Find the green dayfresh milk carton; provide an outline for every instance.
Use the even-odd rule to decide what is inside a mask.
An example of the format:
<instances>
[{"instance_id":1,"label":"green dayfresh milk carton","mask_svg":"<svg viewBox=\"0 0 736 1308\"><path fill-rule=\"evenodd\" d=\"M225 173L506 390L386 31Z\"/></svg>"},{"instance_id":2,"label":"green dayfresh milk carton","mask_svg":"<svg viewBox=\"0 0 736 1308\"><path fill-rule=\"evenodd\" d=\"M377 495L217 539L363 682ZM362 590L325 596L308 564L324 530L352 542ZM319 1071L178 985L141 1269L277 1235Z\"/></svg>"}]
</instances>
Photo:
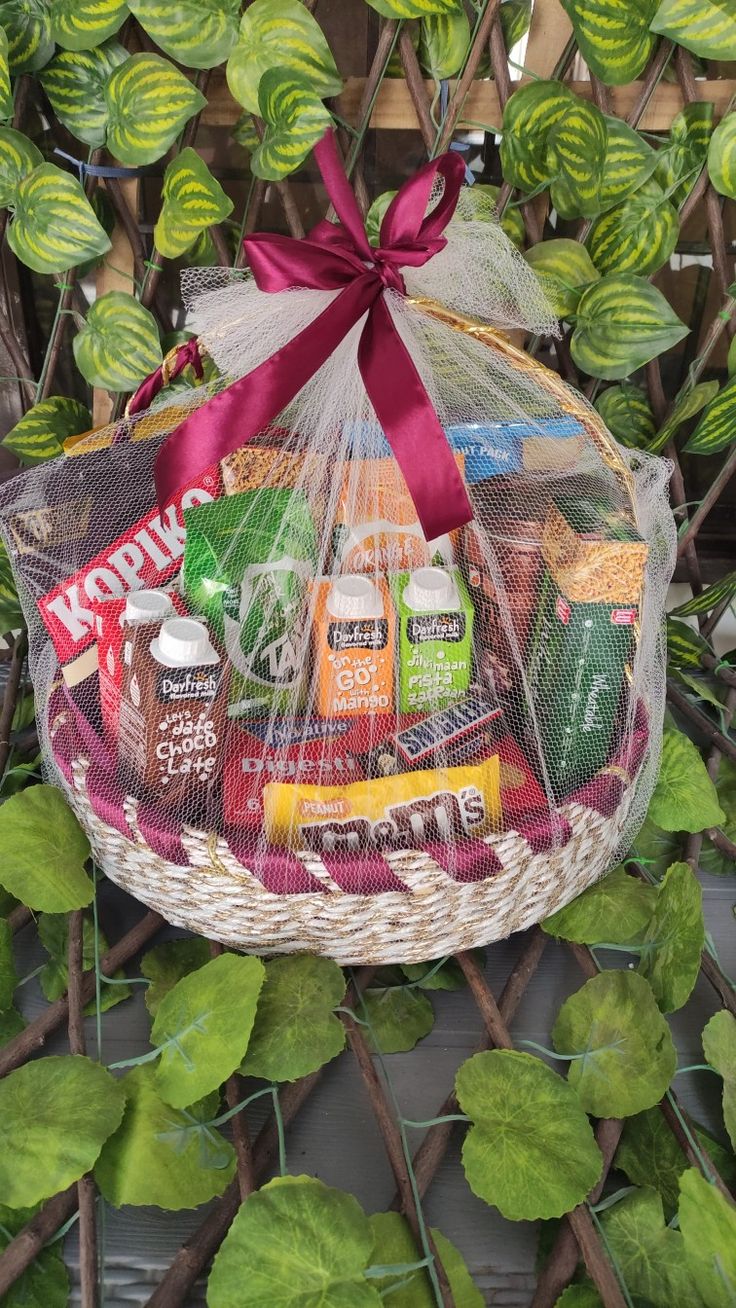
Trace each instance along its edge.
<instances>
[{"instance_id":1,"label":"green dayfresh milk carton","mask_svg":"<svg viewBox=\"0 0 736 1308\"><path fill-rule=\"evenodd\" d=\"M410 573L399 573L390 580L398 621L397 658L398 705L400 713L434 712L466 696L471 679L472 665L473 608L458 568L422 567Z\"/></svg>"}]
</instances>

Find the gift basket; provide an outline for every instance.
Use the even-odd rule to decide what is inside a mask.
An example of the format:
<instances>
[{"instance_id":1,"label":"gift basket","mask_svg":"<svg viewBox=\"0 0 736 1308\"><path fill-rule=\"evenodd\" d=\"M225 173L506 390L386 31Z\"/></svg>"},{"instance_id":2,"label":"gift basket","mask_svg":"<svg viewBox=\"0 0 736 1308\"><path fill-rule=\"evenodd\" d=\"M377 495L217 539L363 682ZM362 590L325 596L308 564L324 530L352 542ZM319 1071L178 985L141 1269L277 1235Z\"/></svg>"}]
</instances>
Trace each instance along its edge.
<instances>
[{"instance_id":1,"label":"gift basket","mask_svg":"<svg viewBox=\"0 0 736 1308\"><path fill-rule=\"evenodd\" d=\"M304 241L264 234L247 238L249 271L195 270L183 286L196 338L172 354L135 397L123 421L74 441L62 457L18 476L1 491L0 523L29 627L29 654L48 777L65 791L107 876L176 924L246 951L316 951L345 963L419 961L490 942L546 917L607 871L627 848L645 812L656 774L664 701L663 609L675 551L666 462L619 448L587 401L510 342L507 331L554 335L557 326L533 273L489 213L465 207L462 160L450 153L427 165L399 191L383 219L378 247L370 245L330 135L315 151L338 221L321 223ZM206 357L217 380L156 400L163 385L189 361L200 371Z\"/></svg>"}]
</instances>

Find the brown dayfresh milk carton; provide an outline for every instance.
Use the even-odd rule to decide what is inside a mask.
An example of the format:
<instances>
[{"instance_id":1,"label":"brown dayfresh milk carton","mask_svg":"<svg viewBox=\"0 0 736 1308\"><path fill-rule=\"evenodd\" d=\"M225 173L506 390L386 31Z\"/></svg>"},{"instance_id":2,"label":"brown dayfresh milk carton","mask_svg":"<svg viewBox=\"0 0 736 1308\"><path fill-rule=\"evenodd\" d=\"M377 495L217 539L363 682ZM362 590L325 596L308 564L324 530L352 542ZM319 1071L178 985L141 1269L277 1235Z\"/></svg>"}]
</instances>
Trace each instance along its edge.
<instances>
[{"instance_id":1,"label":"brown dayfresh milk carton","mask_svg":"<svg viewBox=\"0 0 736 1308\"><path fill-rule=\"evenodd\" d=\"M113 597L100 602L93 602L97 640L101 716L105 734L111 740L117 740L120 700L125 662L125 651L130 642L130 628L143 623L153 627L152 635L156 634L164 619L175 614L178 598L173 592L161 590L140 590L123 597Z\"/></svg>"}]
</instances>

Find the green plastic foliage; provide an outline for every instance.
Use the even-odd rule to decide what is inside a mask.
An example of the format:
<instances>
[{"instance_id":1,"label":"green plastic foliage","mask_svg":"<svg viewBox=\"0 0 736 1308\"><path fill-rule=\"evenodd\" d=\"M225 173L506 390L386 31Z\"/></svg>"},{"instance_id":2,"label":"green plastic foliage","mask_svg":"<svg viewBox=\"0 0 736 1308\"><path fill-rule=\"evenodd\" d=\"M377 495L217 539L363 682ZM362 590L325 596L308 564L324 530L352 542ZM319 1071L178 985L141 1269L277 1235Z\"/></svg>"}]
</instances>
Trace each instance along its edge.
<instances>
[{"instance_id":1,"label":"green plastic foliage","mask_svg":"<svg viewBox=\"0 0 736 1308\"><path fill-rule=\"evenodd\" d=\"M667 1221L676 1212L679 1200L679 1179L688 1166L685 1156L658 1106L627 1119L614 1160L615 1168L622 1171L633 1185L654 1187L661 1196ZM736 1179L736 1162L726 1149L701 1128L696 1127L694 1134L698 1143L706 1150L726 1183L731 1185Z\"/></svg>"},{"instance_id":2,"label":"green plastic foliage","mask_svg":"<svg viewBox=\"0 0 736 1308\"><path fill-rule=\"evenodd\" d=\"M186 1107L221 1085L240 1063L247 1047L255 1016L257 1002L265 974L263 965L258 958L225 953L180 980L161 1001L152 1028L152 1044L163 1048L155 1073L156 1089L161 1098L174 1107Z\"/></svg>"},{"instance_id":3,"label":"green plastic foliage","mask_svg":"<svg viewBox=\"0 0 736 1308\"><path fill-rule=\"evenodd\" d=\"M555 1308L603 1308L603 1303L594 1286L589 1283L577 1283L569 1286L556 1301Z\"/></svg>"},{"instance_id":4,"label":"green plastic foliage","mask_svg":"<svg viewBox=\"0 0 736 1308\"><path fill-rule=\"evenodd\" d=\"M736 840L736 763L725 757L721 762L716 782L716 786L719 802L725 814L725 819L720 825L723 832L731 840ZM706 839L701 850L699 866L712 875L734 875L734 861Z\"/></svg>"},{"instance_id":5,"label":"green plastic foliage","mask_svg":"<svg viewBox=\"0 0 736 1308\"><path fill-rule=\"evenodd\" d=\"M476 182L472 188L468 188L464 191L462 208L456 211L455 217L457 221L478 221L493 222L498 221L495 214L500 188L493 185ZM507 207L500 220L501 228L517 248L523 249L526 239L526 234L523 218L519 209ZM392 197L397 192L387 192Z\"/></svg>"},{"instance_id":6,"label":"green plastic foliage","mask_svg":"<svg viewBox=\"0 0 736 1308\"><path fill-rule=\"evenodd\" d=\"M513 1221L557 1217L581 1203L600 1177L602 1162L589 1122L573 1089L539 1059L518 1051L496 1050L475 1054L460 1067L456 1077L456 1094L462 1111L468 1114L474 1123L466 1135L461 1156L466 1178L473 1192Z\"/></svg>"},{"instance_id":7,"label":"green plastic foliage","mask_svg":"<svg viewBox=\"0 0 736 1308\"><path fill-rule=\"evenodd\" d=\"M297 955L273 959L265 964L265 978L259 998L254 1025L241 1071L245 1075L260 1077L272 1081L293 1081L314 1071L341 1053L345 1043L345 1028L332 1010L341 1003L345 990L345 981L340 967L333 960L305 955Z\"/></svg>"},{"instance_id":8,"label":"green plastic foliage","mask_svg":"<svg viewBox=\"0 0 736 1308\"><path fill-rule=\"evenodd\" d=\"M14 961L12 932L9 924L5 918L0 918L0 1011L5 1011L11 1007L14 993L18 979Z\"/></svg>"},{"instance_id":9,"label":"green plastic foliage","mask_svg":"<svg viewBox=\"0 0 736 1308\"><path fill-rule=\"evenodd\" d=\"M125 1097L121 1086L105 1068L83 1056L44 1056L9 1073L0 1083L0 1190L5 1204L13 1208L30 1206L64 1189L92 1168L104 1143L121 1123Z\"/></svg>"},{"instance_id":10,"label":"green plastic foliage","mask_svg":"<svg viewBox=\"0 0 736 1308\"><path fill-rule=\"evenodd\" d=\"M671 191L670 200L676 208L680 207L692 189L700 171L705 164L713 127L714 107L712 103L697 101L685 106L671 122L668 143L657 153L656 180L665 191Z\"/></svg>"},{"instance_id":11,"label":"green plastic foliage","mask_svg":"<svg viewBox=\"0 0 736 1308\"><path fill-rule=\"evenodd\" d=\"M645 389L628 382L623 382L605 389L595 400L596 409L617 441L630 448L646 449L654 436L656 428L654 417Z\"/></svg>"},{"instance_id":12,"label":"green plastic foliage","mask_svg":"<svg viewBox=\"0 0 736 1308\"><path fill-rule=\"evenodd\" d=\"M64 49L73 51L90 50L117 32L128 16L128 6L125 0L51 0L48 6L50 12L51 34L54 41Z\"/></svg>"},{"instance_id":13,"label":"green plastic foliage","mask_svg":"<svg viewBox=\"0 0 736 1308\"><path fill-rule=\"evenodd\" d=\"M184 75L168 61L154 54L142 53L132 56L123 64L114 70L107 83L105 90L109 119L107 131L107 148L125 166L138 166L154 162L164 154L188 120L206 105L205 97Z\"/></svg>"},{"instance_id":14,"label":"green plastic foliage","mask_svg":"<svg viewBox=\"0 0 736 1308\"><path fill-rule=\"evenodd\" d=\"M736 1018L726 1010L722 1010L713 1015L703 1030L703 1047L706 1059L713 1066L723 1079L723 1110L724 1122L734 1149L736 1152Z\"/></svg>"},{"instance_id":15,"label":"green plastic foliage","mask_svg":"<svg viewBox=\"0 0 736 1308\"><path fill-rule=\"evenodd\" d=\"M460 5L460 0L367 0L368 4L380 14L386 17L403 19L420 18L432 14L443 14L457 10Z\"/></svg>"},{"instance_id":16,"label":"green plastic foliage","mask_svg":"<svg viewBox=\"0 0 736 1308\"><path fill-rule=\"evenodd\" d=\"M644 937L644 948L638 970L649 981L660 1009L665 1013L674 1012L685 1004L696 984L705 937L700 884L687 863L678 862L669 867L658 889L653 914Z\"/></svg>"},{"instance_id":17,"label":"green plastic foliage","mask_svg":"<svg viewBox=\"0 0 736 1308\"><path fill-rule=\"evenodd\" d=\"M79 264L91 257L101 255L110 248L110 240L97 218L79 182L54 164L44 162L20 181L12 201L14 215L7 234L8 243L15 254L23 263L37 272L46 273L58 272Z\"/></svg>"},{"instance_id":18,"label":"green plastic foliage","mask_svg":"<svg viewBox=\"0 0 736 1308\"><path fill-rule=\"evenodd\" d=\"M422 20L418 56L422 68L437 81L455 76L461 67L470 42L470 27L466 13L461 8L442 14L429 15Z\"/></svg>"},{"instance_id":19,"label":"green plastic foliage","mask_svg":"<svg viewBox=\"0 0 736 1308\"><path fill-rule=\"evenodd\" d=\"M4 28L0 27L0 119L9 119L13 112L13 91L10 76L8 53L8 40Z\"/></svg>"},{"instance_id":20,"label":"green plastic foliage","mask_svg":"<svg viewBox=\"0 0 736 1308\"><path fill-rule=\"evenodd\" d=\"M7 800L0 808L0 884L20 901L32 909L44 912L67 912L91 903L94 891L93 884L83 868L90 851L86 836L59 790L49 785L36 785Z\"/></svg>"},{"instance_id":21,"label":"green plastic foliage","mask_svg":"<svg viewBox=\"0 0 736 1308\"><path fill-rule=\"evenodd\" d=\"M729 1201L695 1169L688 1169L680 1179L679 1221L690 1270L698 1292L707 1308L731 1308L736 1301L736 1207Z\"/></svg>"},{"instance_id":22,"label":"green plastic foliage","mask_svg":"<svg viewBox=\"0 0 736 1308\"><path fill-rule=\"evenodd\" d=\"M43 994L50 1003L64 995L68 987L68 948L69 930L68 917L64 914L41 914L38 920L38 932L41 943L50 957L40 974L40 983ZM83 922L82 966L85 971L94 969L95 964L95 934L93 922L85 916ZM103 1013L131 996L131 990L128 986L116 984L108 987L103 982L100 995L100 1009ZM98 932L98 956L102 957L107 951L107 941L103 933ZM84 1013L91 1016L96 1012L97 1002L94 998L85 1006ZM120 969L114 976L119 980L124 979L124 973Z\"/></svg>"},{"instance_id":23,"label":"green plastic foliage","mask_svg":"<svg viewBox=\"0 0 736 1308\"><path fill-rule=\"evenodd\" d=\"M591 217L600 212L600 197L607 141L607 129L605 117L595 105L578 99L554 124L548 133L546 162L552 179L550 192L553 205L561 218Z\"/></svg>"},{"instance_id":24,"label":"green plastic foliage","mask_svg":"<svg viewBox=\"0 0 736 1308\"><path fill-rule=\"evenodd\" d=\"M622 120L615 117L604 115L607 126L607 145L600 196L600 211L604 212L633 194L653 173L659 158L659 153L653 150L635 130Z\"/></svg>"},{"instance_id":25,"label":"green plastic foliage","mask_svg":"<svg viewBox=\"0 0 736 1308\"><path fill-rule=\"evenodd\" d=\"M657 8L657 0L562 0L563 7L571 20L580 50L592 73L608 85L622 85L634 80L645 67L656 40L648 28Z\"/></svg>"},{"instance_id":26,"label":"green plastic foliage","mask_svg":"<svg viewBox=\"0 0 736 1308\"><path fill-rule=\"evenodd\" d=\"M417 1247L405 1218L397 1212L386 1212L373 1214L369 1219L375 1242L371 1260L373 1265L396 1267L410 1265L417 1261ZM375 1285L391 1308L436 1308L436 1300L426 1269L418 1269L412 1273L402 1272L375 1279ZM451 1289L455 1308L483 1308L484 1299L471 1277L460 1252L438 1229L429 1229Z\"/></svg>"},{"instance_id":27,"label":"green plastic foliage","mask_svg":"<svg viewBox=\"0 0 736 1308\"><path fill-rule=\"evenodd\" d=\"M3 1308L67 1308L70 1294L69 1276L62 1257L62 1241L44 1246L26 1269L3 1296ZM11 1239L35 1216L35 1209L16 1209L0 1206L0 1253L4 1252Z\"/></svg>"},{"instance_id":28,"label":"green plastic foliage","mask_svg":"<svg viewBox=\"0 0 736 1308\"><path fill-rule=\"evenodd\" d=\"M202 1105L194 1105L183 1112L165 1104L156 1092L153 1067L141 1066L132 1069L121 1083L126 1096L125 1111L121 1124L105 1145L95 1168L95 1180L104 1198L113 1205L157 1206L169 1210L193 1208L223 1193L235 1171L235 1150L218 1134L217 1165L213 1167L209 1152L203 1159L200 1140L197 1123L211 1120L217 1110L217 1096L212 1096ZM169 1141L174 1132L178 1134L179 1146L175 1149Z\"/></svg>"},{"instance_id":29,"label":"green plastic foliage","mask_svg":"<svg viewBox=\"0 0 736 1308\"><path fill-rule=\"evenodd\" d=\"M187 67L201 69L211 68L225 60L237 41L240 0L128 0L128 6L143 27L164 52Z\"/></svg>"},{"instance_id":30,"label":"green plastic foliage","mask_svg":"<svg viewBox=\"0 0 736 1308\"><path fill-rule=\"evenodd\" d=\"M259 112L265 123L264 137L250 160L254 175L267 180L280 180L298 168L332 123L332 118L307 78L300 74L293 73L285 66L276 66L264 73L259 84Z\"/></svg>"},{"instance_id":31,"label":"green plastic foliage","mask_svg":"<svg viewBox=\"0 0 736 1308\"><path fill-rule=\"evenodd\" d=\"M548 184L554 177L555 161L548 156L547 145L550 132L565 114L579 103L576 96L559 81L533 81L516 90L507 101L503 116L503 133L500 150L503 175L507 183L528 192Z\"/></svg>"},{"instance_id":32,"label":"green plastic foliage","mask_svg":"<svg viewBox=\"0 0 736 1308\"><path fill-rule=\"evenodd\" d=\"M705 588L701 593L675 607L672 611L676 616L689 616L701 613L707 613L720 604L731 600L736 593L736 570L728 573L718 581ZM712 821L707 824L712 826Z\"/></svg>"},{"instance_id":33,"label":"green plastic foliage","mask_svg":"<svg viewBox=\"0 0 736 1308\"><path fill-rule=\"evenodd\" d=\"M22 614L6 548L0 540L0 621L3 631L11 631L25 625L25 620ZM0 896L2 893L2 886L0 882ZM0 833L0 843L2 838Z\"/></svg>"},{"instance_id":34,"label":"green plastic foliage","mask_svg":"<svg viewBox=\"0 0 736 1308\"><path fill-rule=\"evenodd\" d=\"M569 904L542 922L542 929L549 935L579 943L594 945L606 942L621 944L637 943L643 938L655 907L657 892L655 888L628 874L623 866L618 866L603 878L585 890Z\"/></svg>"},{"instance_id":35,"label":"green plastic foliage","mask_svg":"<svg viewBox=\"0 0 736 1308\"><path fill-rule=\"evenodd\" d=\"M525 257L540 279L547 300L559 318L566 318L575 313L583 288L599 279L600 275L592 262L588 251L579 241L563 238L541 241L526 252Z\"/></svg>"},{"instance_id":36,"label":"green plastic foliage","mask_svg":"<svg viewBox=\"0 0 736 1308\"><path fill-rule=\"evenodd\" d=\"M690 331L676 315L662 293L642 278L628 273L609 274L583 292L578 306L576 326L571 339L571 352L576 365L592 376L606 380L620 380L682 339Z\"/></svg>"},{"instance_id":37,"label":"green plastic foliage","mask_svg":"<svg viewBox=\"0 0 736 1308\"><path fill-rule=\"evenodd\" d=\"M227 80L230 91L237 102L252 113L260 114L259 88L263 74L277 66L282 69L281 81L285 82L295 76L319 99L337 95L342 90L342 81L331 52L319 25L300 0L254 0L242 16L237 43L227 62Z\"/></svg>"},{"instance_id":38,"label":"green plastic foliage","mask_svg":"<svg viewBox=\"0 0 736 1308\"><path fill-rule=\"evenodd\" d=\"M681 732L673 728L664 730L660 771L647 816L657 825L665 830L695 832L717 825L726 818L718 802L716 787L709 776L697 747ZM683 612L685 607L681 605L679 612Z\"/></svg>"},{"instance_id":39,"label":"green plastic foliage","mask_svg":"<svg viewBox=\"0 0 736 1308\"><path fill-rule=\"evenodd\" d=\"M682 424L698 413L713 401L719 390L719 383L714 381L696 383L676 402L670 415L649 447L651 453L660 452L676 434ZM692 452L711 452L706 449Z\"/></svg>"},{"instance_id":40,"label":"green plastic foliage","mask_svg":"<svg viewBox=\"0 0 736 1308\"><path fill-rule=\"evenodd\" d=\"M168 941L149 950L144 956L141 963L141 971L143 976L151 980L151 984L146 988L145 999L146 1005L151 1016L155 1017L163 999L182 977L204 966L211 958L208 942L199 936L191 939L180 939Z\"/></svg>"},{"instance_id":41,"label":"green plastic foliage","mask_svg":"<svg viewBox=\"0 0 736 1308\"><path fill-rule=\"evenodd\" d=\"M531 21L531 0L502 0L498 13L501 25L506 50L510 52L514 46L522 39L529 29Z\"/></svg>"},{"instance_id":42,"label":"green plastic foliage","mask_svg":"<svg viewBox=\"0 0 736 1308\"><path fill-rule=\"evenodd\" d=\"M15 1007L11 1006L5 1010L0 1012L0 1047L17 1035L25 1028L26 1024L25 1020Z\"/></svg>"},{"instance_id":43,"label":"green plastic foliage","mask_svg":"<svg viewBox=\"0 0 736 1308\"><path fill-rule=\"evenodd\" d=\"M50 5L47 0L0 0L0 24L5 30L8 43L8 57L11 74L36 71L45 65L54 52L54 43L51 33Z\"/></svg>"},{"instance_id":44,"label":"green plastic foliage","mask_svg":"<svg viewBox=\"0 0 736 1308\"><path fill-rule=\"evenodd\" d=\"M0 126L0 207L4 208L14 203L19 183L43 162L43 156L37 148L26 136L10 127Z\"/></svg>"},{"instance_id":45,"label":"green plastic foliage","mask_svg":"<svg viewBox=\"0 0 736 1308\"><path fill-rule=\"evenodd\" d=\"M725 117L713 133L708 150L708 170L711 182L719 193L731 199L736 199L736 113L731 113Z\"/></svg>"},{"instance_id":46,"label":"green plastic foliage","mask_svg":"<svg viewBox=\"0 0 736 1308\"><path fill-rule=\"evenodd\" d=\"M675 1072L677 1056L667 1022L658 1009L651 987L642 976L628 971L610 970L590 979L561 1006L551 1037L557 1052L572 1057L568 1076L569 1084L574 1087L585 1110L597 1117L626 1117L650 1107L659 1101L668 1087Z\"/></svg>"},{"instance_id":47,"label":"green plastic foliage","mask_svg":"<svg viewBox=\"0 0 736 1308\"><path fill-rule=\"evenodd\" d=\"M643 1189L625 1197L600 1216L606 1242L615 1260L623 1282L636 1303L643 1302L655 1308L698 1308L699 1301L690 1271L688 1254L681 1234L665 1225L661 1198L653 1189Z\"/></svg>"},{"instance_id":48,"label":"green plastic foliage","mask_svg":"<svg viewBox=\"0 0 736 1308\"><path fill-rule=\"evenodd\" d=\"M186 147L168 164L165 171L162 191L163 205L154 229L154 245L162 255L174 259L189 249L200 234L209 227L220 222L231 213L234 205L193 147Z\"/></svg>"},{"instance_id":49,"label":"green plastic foliage","mask_svg":"<svg viewBox=\"0 0 736 1308\"><path fill-rule=\"evenodd\" d=\"M667 644L669 664L674 668L701 669L701 659L703 655L713 655L713 651L707 640L696 629L668 614L667 621Z\"/></svg>"},{"instance_id":50,"label":"green plastic foliage","mask_svg":"<svg viewBox=\"0 0 736 1308\"><path fill-rule=\"evenodd\" d=\"M75 51L61 50L50 62L43 71L40 79L57 117L78 139L94 147L104 145L108 121L108 109L105 97L105 87L113 69L123 64L129 57L127 50L115 39L110 39L104 45L87 50Z\"/></svg>"},{"instance_id":51,"label":"green plastic foliage","mask_svg":"<svg viewBox=\"0 0 736 1308\"><path fill-rule=\"evenodd\" d=\"M650 275L668 262L676 246L679 234L679 220L675 208L665 197L660 186L650 178L635 194L596 219L589 234L588 243L591 259L600 274L616 272Z\"/></svg>"},{"instance_id":52,"label":"green plastic foliage","mask_svg":"<svg viewBox=\"0 0 736 1308\"><path fill-rule=\"evenodd\" d=\"M365 1034L370 1047L385 1054L409 1051L432 1030L434 1023L434 1011L431 1003L421 990L393 987L368 989L364 994L365 1016L371 1027Z\"/></svg>"},{"instance_id":53,"label":"green plastic foliage","mask_svg":"<svg viewBox=\"0 0 736 1308\"><path fill-rule=\"evenodd\" d=\"M363 1276L372 1254L373 1234L370 1223L355 1198L308 1176L280 1176L249 1196L241 1206L215 1258L207 1287L207 1308L310 1308L311 1304L327 1308L381 1308L383 1301L376 1287Z\"/></svg>"},{"instance_id":54,"label":"green plastic foliage","mask_svg":"<svg viewBox=\"0 0 736 1308\"><path fill-rule=\"evenodd\" d=\"M24 465L31 465L40 463L62 454L64 441L71 436L90 430L92 426L92 416L86 406L70 398L59 396L52 396L32 406L3 439L2 444L19 458Z\"/></svg>"},{"instance_id":55,"label":"green plastic foliage","mask_svg":"<svg viewBox=\"0 0 736 1308\"><path fill-rule=\"evenodd\" d=\"M128 292L110 291L97 298L89 309L85 325L73 339L74 358L80 371L89 384L117 392L133 390L161 364L162 354L157 326L153 315Z\"/></svg>"},{"instance_id":56,"label":"green plastic foliage","mask_svg":"<svg viewBox=\"0 0 736 1308\"><path fill-rule=\"evenodd\" d=\"M686 452L704 455L714 454L731 445L736 437L736 375L730 377L718 394L711 398L703 415L684 448Z\"/></svg>"},{"instance_id":57,"label":"green plastic foliage","mask_svg":"<svg viewBox=\"0 0 736 1308\"><path fill-rule=\"evenodd\" d=\"M440 960L430 960L425 963L411 964L401 964L401 971L408 981L418 984L418 988L424 990L457 991L465 988L467 984L466 979L461 967L453 957L443 960L440 967L436 969L436 963ZM475 951L478 955L482 960L482 951Z\"/></svg>"},{"instance_id":58,"label":"green plastic foliage","mask_svg":"<svg viewBox=\"0 0 736 1308\"><path fill-rule=\"evenodd\" d=\"M651 23L651 31L668 37L673 41L705 59L729 61L736 59L736 9L732 0L662 0Z\"/></svg>"}]
</instances>

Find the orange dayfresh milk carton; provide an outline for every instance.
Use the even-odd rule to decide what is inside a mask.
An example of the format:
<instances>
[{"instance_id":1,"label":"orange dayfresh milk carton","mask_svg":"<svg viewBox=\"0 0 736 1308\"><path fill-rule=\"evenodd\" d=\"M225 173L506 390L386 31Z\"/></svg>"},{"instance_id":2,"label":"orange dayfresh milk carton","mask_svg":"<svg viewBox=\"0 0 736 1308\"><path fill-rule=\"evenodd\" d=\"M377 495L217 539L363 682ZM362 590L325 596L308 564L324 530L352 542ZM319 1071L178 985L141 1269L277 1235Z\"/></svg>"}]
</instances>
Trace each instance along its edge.
<instances>
[{"instance_id":1,"label":"orange dayfresh milk carton","mask_svg":"<svg viewBox=\"0 0 736 1308\"><path fill-rule=\"evenodd\" d=\"M382 578L348 574L316 581L317 597L313 630L317 711L324 718L391 712L394 708L394 611L387 585Z\"/></svg>"}]
</instances>

